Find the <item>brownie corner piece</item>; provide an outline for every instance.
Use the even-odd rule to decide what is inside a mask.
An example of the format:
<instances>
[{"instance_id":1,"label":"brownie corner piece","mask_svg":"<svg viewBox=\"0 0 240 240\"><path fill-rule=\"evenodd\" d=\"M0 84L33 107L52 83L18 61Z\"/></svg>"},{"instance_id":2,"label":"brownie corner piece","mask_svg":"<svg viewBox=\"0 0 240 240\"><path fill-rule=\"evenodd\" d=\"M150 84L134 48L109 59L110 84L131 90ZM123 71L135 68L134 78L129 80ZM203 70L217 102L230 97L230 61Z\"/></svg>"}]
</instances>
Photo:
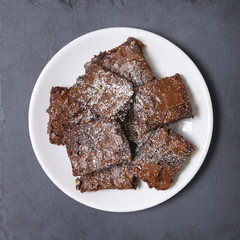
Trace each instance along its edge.
<instances>
[{"instance_id":1,"label":"brownie corner piece","mask_svg":"<svg viewBox=\"0 0 240 240\"><path fill-rule=\"evenodd\" d=\"M73 175L76 176L80 176L96 171L102 170L117 164L126 163L131 161L131 154L128 142L118 123L114 120L94 119L94 120L71 127L67 132L65 141L68 154L72 165Z\"/></svg>"},{"instance_id":2,"label":"brownie corner piece","mask_svg":"<svg viewBox=\"0 0 240 240\"><path fill-rule=\"evenodd\" d=\"M86 72L92 64L97 64L110 71L118 75L127 79L132 82L134 87L137 87L145 84L155 78L153 73L151 69L144 56L143 50L144 44L140 41L133 37L129 37L124 43L117 47L108 51L102 52L98 55L94 57L91 61L85 64Z\"/></svg>"},{"instance_id":3,"label":"brownie corner piece","mask_svg":"<svg viewBox=\"0 0 240 240\"><path fill-rule=\"evenodd\" d=\"M76 179L76 189L82 191L80 192L95 191L106 189L116 189L120 190L127 189L136 189L139 180L136 174L131 165L132 164L123 164L119 165L116 165L104 170L94 172L80 177Z\"/></svg>"},{"instance_id":4,"label":"brownie corner piece","mask_svg":"<svg viewBox=\"0 0 240 240\"><path fill-rule=\"evenodd\" d=\"M140 178L142 180L146 182L150 188L154 188L158 190L164 190L169 188L172 184L177 174L184 165L187 158L193 153L195 149L194 145L190 143L180 135L169 129L165 127L161 128L158 128L154 133L141 148L136 157L134 163L136 170L137 174Z\"/></svg>"}]
</instances>

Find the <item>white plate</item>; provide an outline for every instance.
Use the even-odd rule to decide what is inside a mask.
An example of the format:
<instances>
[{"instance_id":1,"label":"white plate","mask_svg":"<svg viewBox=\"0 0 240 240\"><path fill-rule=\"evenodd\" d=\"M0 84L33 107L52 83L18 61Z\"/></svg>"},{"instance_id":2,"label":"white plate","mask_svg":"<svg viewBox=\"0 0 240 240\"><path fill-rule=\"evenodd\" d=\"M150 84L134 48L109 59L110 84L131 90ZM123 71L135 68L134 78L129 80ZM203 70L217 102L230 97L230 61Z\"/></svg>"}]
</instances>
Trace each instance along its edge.
<instances>
[{"instance_id":1,"label":"white plate","mask_svg":"<svg viewBox=\"0 0 240 240\"><path fill-rule=\"evenodd\" d=\"M32 93L29 110L29 128L30 136L33 148L39 162L45 172L55 185L72 198L81 203L94 208L107 211L120 212L127 212L145 209L161 203L172 197L187 185L197 172L202 164L207 153L211 140L213 124L213 117L211 100L207 87L203 78L198 69L188 56L174 44L164 38L150 32L138 29L130 28L109 28L89 33L76 39L65 46L51 59L43 70L38 79ZM195 115L194 119L189 119L183 120L172 126L176 131L184 136L194 144L197 148L196 152L190 159L179 175L176 182L172 187L164 191L157 191L154 189L149 189L145 183L141 183L137 190L106 190L81 194L75 187L75 179L72 175L71 166L65 148L50 144L48 137L47 130L48 114L45 112L49 104L49 94L52 86L71 86L75 81L78 76L84 74L84 64L92 58L94 54L98 54L101 51L113 48L124 42L130 36L135 37L143 42L146 46L145 50L147 58L157 77L164 77L179 73L183 76L190 94L190 97L193 104L193 110Z\"/></svg>"}]
</instances>

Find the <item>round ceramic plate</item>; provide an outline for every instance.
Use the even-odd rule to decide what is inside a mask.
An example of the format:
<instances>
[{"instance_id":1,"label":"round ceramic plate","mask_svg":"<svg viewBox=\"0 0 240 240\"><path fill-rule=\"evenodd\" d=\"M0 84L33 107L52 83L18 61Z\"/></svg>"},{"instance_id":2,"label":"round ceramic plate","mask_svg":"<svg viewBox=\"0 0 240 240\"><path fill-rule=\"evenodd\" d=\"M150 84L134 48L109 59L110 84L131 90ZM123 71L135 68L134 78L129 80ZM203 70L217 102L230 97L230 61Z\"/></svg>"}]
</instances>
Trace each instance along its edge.
<instances>
[{"instance_id":1,"label":"round ceramic plate","mask_svg":"<svg viewBox=\"0 0 240 240\"><path fill-rule=\"evenodd\" d=\"M92 32L78 38L68 44L64 47L51 59L43 70L38 79L32 93L29 110L29 128L30 136L33 148L39 162L45 172L55 185L70 197L81 203L94 208L107 211L120 212L127 212L145 209L161 203L167 200L176 194L187 185L197 172L202 164L207 153L211 140L213 124L213 117L211 101L208 89L202 76L198 69L188 56L174 44L162 37L144 30L129 28L109 28ZM112 49L125 41L130 36L137 38L145 44L145 55L156 76L160 78L180 73L185 81L193 107L194 119L186 119L178 122L170 127L193 143L196 147L196 151L190 158L178 176L175 183L168 190L162 191L158 191L154 189L149 189L146 183L141 182L137 190L104 190L95 192L81 193L75 189L75 177L73 177L70 162L67 155L65 147L50 144L47 132L48 114L45 112L49 105L50 90L52 86L64 86L69 87L74 84L77 77L84 74L84 64L101 51Z\"/></svg>"}]
</instances>

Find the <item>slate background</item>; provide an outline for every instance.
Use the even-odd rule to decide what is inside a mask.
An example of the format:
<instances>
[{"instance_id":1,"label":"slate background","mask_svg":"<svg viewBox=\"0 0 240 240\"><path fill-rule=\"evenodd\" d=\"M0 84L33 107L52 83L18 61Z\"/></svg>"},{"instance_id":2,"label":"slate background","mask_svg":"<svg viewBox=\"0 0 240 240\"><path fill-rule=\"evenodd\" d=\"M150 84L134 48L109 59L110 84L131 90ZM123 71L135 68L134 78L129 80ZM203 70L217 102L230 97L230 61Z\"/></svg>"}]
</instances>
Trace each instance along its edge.
<instances>
[{"instance_id":1,"label":"slate background","mask_svg":"<svg viewBox=\"0 0 240 240\"><path fill-rule=\"evenodd\" d=\"M206 0L159 1L155 0L71 0L0 0L0 98L0 127L1 131L0 144L0 239L33 240L65 239L74 240L107 239L208 239L240 239L240 162L239 158L240 140L239 122L240 114L239 100L240 86L239 74L240 54L240 1ZM68 42L90 31L113 26L124 26L135 27L151 31L165 37L179 46L192 58L202 72L210 91L214 108L215 121L213 139L209 153L200 171L187 187L174 197L161 205L143 211L131 213L111 213L95 210L75 202L60 191L47 177L38 163L32 149L29 137L27 120L30 95L40 72L52 56Z\"/></svg>"}]
</instances>

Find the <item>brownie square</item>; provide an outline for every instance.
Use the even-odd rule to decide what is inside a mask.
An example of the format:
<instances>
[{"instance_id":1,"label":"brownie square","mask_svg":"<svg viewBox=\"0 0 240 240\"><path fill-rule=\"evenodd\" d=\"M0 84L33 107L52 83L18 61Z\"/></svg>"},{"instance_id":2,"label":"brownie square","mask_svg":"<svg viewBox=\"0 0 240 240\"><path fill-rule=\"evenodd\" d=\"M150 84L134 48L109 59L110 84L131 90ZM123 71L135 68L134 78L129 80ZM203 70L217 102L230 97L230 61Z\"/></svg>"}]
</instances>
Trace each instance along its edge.
<instances>
[{"instance_id":1,"label":"brownie square","mask_svg":"<svg viewBox=\"0 0 240 240\"><path fill-rule=\"evenodd\" d=\"M122 163L131 162L131 154L128 142L124 134L121 130L119 123L115 121L109 121L101 119L95 119L87 123L83 123L72 127L66 132L64 140L65 140L66 144L67 151L72 165L73 175L78 176L84 175L92 172L102 170L114 165Z\"/></svg>"},{"instance_id":2,"label":"brownie square","mask_svg":"<svg viewBox=\"0 0 240 240\"><path fill-rule=\"evenodd\" d=\"M46 112L49 114L48 130L50 143L60 145L64 145L64 141L63 141L65 129L69 125L73 124L77 124L81 122L87 122L96 117L91 111L84 106L74 100L74 99L70 97L71 93L71 88L61 87L52 87L50 94L50 105Z\"/></svg>"},{"instance_id":3,"label":"brownie square","mask_svg":"<svg viewBox=\"0 0 240 240\"><path fill-rule=\"evenodd\" d=\"M73 87L75 94L74 96L77 101L84 104L94 112L94 113L103 118L109 118L116 115L121 109L123 109L133 94L132 85L129 81L114 74L109 71L104 70L103 68L97 65L92 65L87 74L83 77L78 78L77 83Z\"/></svg>"},{"instance_id":4,"label":"brownie square","mask_svg":"<svg viewBox=\"0 0 240 240\"><path fill-rule=\"evenodd\" d=\"M133 165L127 164L123 164L121 165L116 165L105 170L95 172L88 174L76 179L76 189L81 191L82 192L90 191L94 191L106 189L120 189L118 190L127 189L137 189L138 179L136 176L135 171L132 166Z\"/></svg>"},{"instance_id":5,"label":"brownie square","mask_svg":"<svg viewBox=\"0 0 240 240\"><path fill-rule=\"evenodd\" d=\"M139 88L136 94L135 101L133 108L132 115L127 122L125 126L129 129L130 135L130 139L138 144L140 144L148 131L154 129L160 125L171 123L175 122L181 119L193 117L192 110L192 106L189 100L187 91L179 74L158 80L156 79L140 87Z\"/></svg>"},{"instance_id":6,"label":"brownie square","mask_svg":"<svg viewBox=\"0 0 240 240\"><path fill-rule=\"evenodd\" d=\"M165 127L157 129L140 149L135 159L134 164L136 168L137 175L144 181L148 184L150 188L154 187L158 190L164 190L170 187L173 182L176 175L183 166L186 160L194 151L195 147L180 135L171 130Z\"/></svg>"},{"instance_id":7,"label":"brownie square","mask_svg":"<svg viewBox=\"0 0 240 240\"><path fill-rule=\"evenodd\" d=\"M143 50L144 44L140 41L132 37L129 37L126 42L115 48L111 50L103 52L96 56L89 62L84 65L87 73L92 64L97 64L110 71L118 75L127 79L132 82L134 87L137 87L146 84L154 78L154 75L144 56Z\"/></svg>"}]
</instances>

